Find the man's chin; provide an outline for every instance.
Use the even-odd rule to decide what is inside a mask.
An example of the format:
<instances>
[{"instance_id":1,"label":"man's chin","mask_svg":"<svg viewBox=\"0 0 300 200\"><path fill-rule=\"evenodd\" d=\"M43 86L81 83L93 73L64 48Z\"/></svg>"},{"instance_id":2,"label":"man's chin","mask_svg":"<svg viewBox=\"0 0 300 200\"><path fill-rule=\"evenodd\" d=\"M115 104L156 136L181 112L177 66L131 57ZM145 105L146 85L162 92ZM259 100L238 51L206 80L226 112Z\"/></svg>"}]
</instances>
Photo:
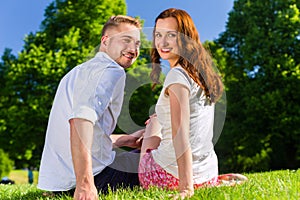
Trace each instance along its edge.
<instances>
[{"instance_id":1,"label":"man's chin","mask_svg":"<svg viewBox=\"0 0 300 200\"><path fill-rule=\"evenodd\" d=\"M126 69L127 68L128 68L133 64L135 60L131 60L133 61L123 62L119 63L122 67Z\"/></svg>"},{"instance_id":2,"label":"man's chin","mask_svg":"<svg viewBox=\"0 0 300 200\"><path fill-rule=\"evenodd\" d=\"M119 63L119 65L125 69L130 67L132 64L133 63L125 63L127 64L123 63Z\"/></svg>"}]
</instances>

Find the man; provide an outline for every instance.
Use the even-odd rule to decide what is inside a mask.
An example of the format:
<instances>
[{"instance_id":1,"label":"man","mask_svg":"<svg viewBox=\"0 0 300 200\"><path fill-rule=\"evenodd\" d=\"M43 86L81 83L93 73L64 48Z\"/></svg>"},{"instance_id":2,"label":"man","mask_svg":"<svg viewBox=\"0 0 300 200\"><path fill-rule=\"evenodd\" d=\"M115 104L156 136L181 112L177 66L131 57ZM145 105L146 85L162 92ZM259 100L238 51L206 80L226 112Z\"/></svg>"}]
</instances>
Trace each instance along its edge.
<instances>
[{"instance_id":1,"label":"man","mask_svg":"<svg viewBox=\"0 0 300 200\"><path fill-rule=\"evenodd\" d=\"M139 156L132 153L126 152L116 156L112 148L116 146L123 146L136 147L139 145L138 140L142 135L142 131L138 131L131 135L111 135L115 127L122 106L125 81L125 73L124 68L128 68L136 59L139 54L140 38L140 24L136 19L126 16L122 16L118 15L110 18L103 28L99 52L90 60L76 67L63 77L57 90L49 118L44 149L41 162L39 177L38 188L59 193L69 192L74 195L74 199L98 199L98 191L107 192L108 184L114 188L120 185L133 187L134 185L138 185L138 179L136 171L130 171L132 168L136 170L138 165Z\"/></svg>"}]
</instances>

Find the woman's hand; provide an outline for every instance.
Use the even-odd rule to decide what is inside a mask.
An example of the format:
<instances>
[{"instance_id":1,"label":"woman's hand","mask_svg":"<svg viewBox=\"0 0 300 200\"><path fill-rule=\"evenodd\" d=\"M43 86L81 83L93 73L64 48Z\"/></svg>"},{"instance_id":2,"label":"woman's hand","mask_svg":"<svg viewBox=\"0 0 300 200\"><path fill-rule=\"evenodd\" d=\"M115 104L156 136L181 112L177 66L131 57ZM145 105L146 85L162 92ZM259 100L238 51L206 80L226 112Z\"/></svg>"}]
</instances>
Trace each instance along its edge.
<instances>
[{"instance_id":1,"label":"woman's hand","mask_svg":"<svg viewBox=\"0 0 300 200\"><path fill-rule=\"evenodd\" d=\"M150 116L149 116L148 120L145 121L145 125L148 125L150 122L152 118L157 117L157 114L155 113L153 114Z\"/></svg>"},{"instance_id":2,"label":"woman's hand","mask_svg":"<svg viewBox=\"0 0 300 200\"><path fill-rule=\"evenodd\" d=\"M194 194L194 189L186 189L184 190L180 190L179 193L175 194L173 194L169 195L169 197L176 200L179 199L183 199L192 197Z\"/></svg>"}]
</instances>

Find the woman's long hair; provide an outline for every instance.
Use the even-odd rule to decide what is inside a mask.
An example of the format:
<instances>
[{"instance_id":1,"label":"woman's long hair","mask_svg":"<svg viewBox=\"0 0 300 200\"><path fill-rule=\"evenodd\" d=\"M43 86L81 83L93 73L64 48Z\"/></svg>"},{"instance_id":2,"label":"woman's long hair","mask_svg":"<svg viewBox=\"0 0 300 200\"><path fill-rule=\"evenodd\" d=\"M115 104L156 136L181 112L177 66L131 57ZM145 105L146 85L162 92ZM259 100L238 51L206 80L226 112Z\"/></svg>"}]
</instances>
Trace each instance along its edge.
<instances>
[{"instance_id":1,"label":"woman's long hair","mask_svg":"<svg viewBox=\"0 0 300 200\"><path fill-rule=\"evenodd\" d=\"M178 32L179 37L177 38L179 49L179 58L175 65L179 65L183 67L192 79L203 89L208 100L212 102L216 102L221 96L223 91L223 85L220 77L214 69L212 59L210 55L202 45L200 41L199 35L193 22L191 17L186 11L173 8L171 8L164 11L156 18L155 23L155 27L153 33L153 39L154 37L156 26L158 19L163 19L171 17L175 18L178 24ZM155 84L159 83L159 79L161 70L160 63L160 57L158 52L155 46L155 41L153 41L151 52L152 67L151 78L154 83Z\"/></svg>"}]
</instances>

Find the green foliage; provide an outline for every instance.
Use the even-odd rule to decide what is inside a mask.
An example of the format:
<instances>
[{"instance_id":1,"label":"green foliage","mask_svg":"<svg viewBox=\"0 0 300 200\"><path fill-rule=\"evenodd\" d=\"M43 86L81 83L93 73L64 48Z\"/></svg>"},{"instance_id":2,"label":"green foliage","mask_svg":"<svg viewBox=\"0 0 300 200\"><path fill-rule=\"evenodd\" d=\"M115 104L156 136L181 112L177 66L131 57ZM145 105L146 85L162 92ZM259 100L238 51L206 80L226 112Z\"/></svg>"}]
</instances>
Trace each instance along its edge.
<instances>
[{"instance_id":1,"label":"green foliage","mask_svg":"<svg viewBox=\"0 0 300 200\"><path fill-rule=\"evenodd\" d=\"M16 57L12 55L10 50L6 50L3 56L0 65L1 88L0 111L0 146L10 153L11 157L15 162L16 167L19 168L26 166L38 166L42 152L49 114L57 87L61 78L75 66L93 57L99 46L102 27L109 17L113 15L126 14L126 5L124 0L87 0L55 0L45 9L45 18L42 23L41 30L34 34L30 33L25 39L24 50ZM116 133L130 132L134 130L130 123L133 123L142 126L144 122L149 114L149 109L156 101L157 95L151 91L149 81L141 83L141 80L149 79L150 68L146 65L150 58L150 42L146 40L145 35L142 35L142 44L139 58L134 65L127 73L129 78L127 79L128 85L126 93L126 105L123 107L130 109L127 116L117 125L125 123L124 128L118 126ZM139 85L133 91L129 82ZM129 122L128 119L134 119Z\"/></svg>"},{"instance_id":2,"label":"green foliage","mask_svg":"<svg viewBox=\"0 0 300 200\"><path fill-rule=\"evenodd\" d=\"M42 23L41 30L34 34L30 33L25 39L24 49L19 53L18 57L12 55L10 50L6 50L0 64L1 92L0 105L0 145L6 152L10 152L11 159L14 159L17 169L28 165L33 166L38 166L43 147L48 117L57 86L61 78L70 70L77 65L85 61L89 58L90 54L100 43L100 36L103 24L111 15L126 14L126 3L122 0L115 1L109 0L87 0L79 0L74 1L68 0L56 0L45 9L45 19Z\"/></svg>"},{"instance_id":3,"label":"green foliage","mask_svg":"<svg viewBox=\"0 0 300 200\"><path fill-rule=\"evenodd\" d=\"M233 9L230 13L225 32L221 34L219 39L204 44L212 53L216 66L220 73L224 82L226 92L217 107L220 115L216 115L216 122L226 114L226 120L222 134L217 142L216 146L221 172L236 171L254 171L287 168L298 168L300 164L300 95L300 10L300 0L236 0ZM33 166L38 166L43 146L48 117L57 86L61 78L74 67L90 58L98 48L102 26L111 15L126 14L125 0L55 0L45 9L45 18L42 22L40 30L35 33L30 33L25 39L24 48L18 56L12 55L11 50L6 49L0 63L0 146L5 152L9 152L10 157L18 168L28 165ZM124 105L117 126L116 133L129 133L144 126L144 122L153 111L161 86L152 91L149 78L150 68L150 43L142 34L142 41L141 52L138 60L127 72L127 84L125 90ZM221 131L223 124L219 124L217 132Z\"/></svg>"},{"instance_id":4,"label":"green foliage","mask_svg":"<svg viewBox=\"0 0 300 200\"><path fill-rule=\"evenodd\" d=\"M300 56L300 0L236 0L233 9L229 14L229 19L225 31L216 42L222 48L228 53L227 62L225 70L225 80L227 100L227 118L224 129L217 147L220 160L220 166L222 171L239 170L259 170L289 168L296 168L300 166L300 106L298 102L300 102Z\"/></svg>"},{"instance_id":5,"label":"green foliage","mask_svg":"<svg viewBox=\"0 0 300 200\"><path fill-rule=\"evenodd\" d=\"M76 50L77 46L76 40L79 40L78 30L71 29L68 35L57 39L57 43L61 44L61 49L55 52L51 50L47 51L42 45L31 44L27 50L20 53L17 60L9 66L8 71L5 77L5 93L8 101L4 101L2 109L6 111L3 119L5 119L5 130L0 135L7 135L0 142L4 146L7 141L10 146L5 146L7 151L11 152L11 157L23 163L27 163L36 155L35 159L39 158L44 140L45 130L47 124L47 120L56 88L61 77L73 66L84 59L82 55L86 55L90 51L84 48L80 51ZM38 159L30 165L37 165ZM17 166L22 167L18 161L15 162ZM42 37L39 33L36 37ZM24 136L27 139L24 141Z\"/></svg>"},{"instance_id":6,"label":"green foliage","mask_svg":"<svg viewBox=\"0 0 300 200\"><path fill-rule=\"evenodd\" d=\"M14 164L12 160L10 159L8 154L6 153L1 149L0 150L0 179L5 176L7 176L12 169L13 168L13 164Z\"/></svg>"},{"instance_id":7,"label":"green foliage","mask_svg":"<svg viewBox=\"0 0 300 200\"><path fill-rule=\"evenodd\" d=\"M79 48L82 46L89 46L96 47L100 42L100 34L104 23L108 20L110 16L120 14L126 14L126 5L124 0L55 0L45 9L45 19L43 20L41 30L47 35L47 40L44 41L48 46L49 49L55 50L60 49L61 46L56 46L55 44L56 38L62 38L68 34L69 30L73 27L80 30L80 39L77 44Z\"/></svg>"}]
</instances>

